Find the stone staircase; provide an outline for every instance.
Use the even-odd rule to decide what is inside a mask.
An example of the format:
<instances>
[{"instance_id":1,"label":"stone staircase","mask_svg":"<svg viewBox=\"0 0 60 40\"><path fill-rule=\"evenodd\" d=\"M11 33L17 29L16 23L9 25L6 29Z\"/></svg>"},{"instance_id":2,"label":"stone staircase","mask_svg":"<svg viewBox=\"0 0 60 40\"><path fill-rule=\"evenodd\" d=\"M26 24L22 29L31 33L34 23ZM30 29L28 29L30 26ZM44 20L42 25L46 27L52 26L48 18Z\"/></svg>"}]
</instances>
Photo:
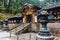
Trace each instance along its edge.
<instances>
[{"instance_id":1,"label":"stone staircase","mask_svg":"<svg viewBox=\"0 0 60 40\"><path fill-rule=\"evenodd\" d=\"M31 24L29 23L25 23L27 24L22 24L18 26L17 27L10 30L10 33L13 34L18 34L22 33L31 27Z\"/></svg>"}]
</instances>

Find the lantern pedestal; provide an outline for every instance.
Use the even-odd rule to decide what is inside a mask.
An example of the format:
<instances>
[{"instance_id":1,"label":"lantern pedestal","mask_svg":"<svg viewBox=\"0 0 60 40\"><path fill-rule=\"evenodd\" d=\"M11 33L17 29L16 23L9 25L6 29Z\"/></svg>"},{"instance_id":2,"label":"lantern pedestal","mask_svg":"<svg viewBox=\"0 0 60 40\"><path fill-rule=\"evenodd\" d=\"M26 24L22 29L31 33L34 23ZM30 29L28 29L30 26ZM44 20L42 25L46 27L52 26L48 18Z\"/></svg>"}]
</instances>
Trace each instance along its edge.
<instances>
[{"instance_id":1,"label":"lantern pedestal","mask_svg":"<svg viewBox=\"0 0 60 40\"><path fill-rule=\"evenodd\" d=\"M37 38L37 40L53 40L54 38L54 37L49 31L42 28L42 30L39 30L41 31L37 33L39 34L36 34Z\"/></svg>"},{"instance_id":2,"label":"lantern pedestal","mask_svg":"<svg viewBox=\"0 0 60 40\"><path fill-rule=\"evenodd\" d=\"M38 40L53 40L54 39L53 35L49 36L41 36L37 34L36 33L37 39Z\"/></svg>"}]
</instances>

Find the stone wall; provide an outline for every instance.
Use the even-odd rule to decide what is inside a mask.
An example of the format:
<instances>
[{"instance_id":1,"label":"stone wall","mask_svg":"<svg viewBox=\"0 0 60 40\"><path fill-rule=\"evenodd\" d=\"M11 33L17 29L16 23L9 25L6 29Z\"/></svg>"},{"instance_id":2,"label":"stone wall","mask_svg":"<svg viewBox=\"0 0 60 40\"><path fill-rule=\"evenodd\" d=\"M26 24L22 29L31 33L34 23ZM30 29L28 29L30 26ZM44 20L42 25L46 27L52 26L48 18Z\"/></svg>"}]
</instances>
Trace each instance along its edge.
<instances>
[{"instance_id":1,"label":"stone wall","mask_svg":"<svg viewBox=\"0 0 60 40\"><path fill-rule=\"evenodd\" d=\"M48 23L47 26L50 30L54 36L60 36L60 23Z\"/></svg>"}]
</instances>

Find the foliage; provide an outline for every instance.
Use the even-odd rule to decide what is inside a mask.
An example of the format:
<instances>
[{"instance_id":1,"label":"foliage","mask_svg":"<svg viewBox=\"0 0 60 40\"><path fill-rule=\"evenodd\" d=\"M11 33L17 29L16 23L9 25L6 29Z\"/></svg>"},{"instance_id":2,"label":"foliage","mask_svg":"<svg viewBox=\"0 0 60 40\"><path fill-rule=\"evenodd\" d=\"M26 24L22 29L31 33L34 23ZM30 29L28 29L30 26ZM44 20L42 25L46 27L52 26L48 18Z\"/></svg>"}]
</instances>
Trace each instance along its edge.
<instances>
[{"instance_id":1,"label":"foliage","mask_svg":"<svg viewBox=\"0 0 60 40\"><path fill-rule=\"evenodd\" d=\"M21 11L19 10L21 9L23 4L25 3L29 3L40 7L44 7L47 1L48 2L53 3L55 1L53 0L43 0L45 1L37 0L0 0L0 12L6 12L15 14ZM60 0L57 0L57 2L60 2Z\"/></svg>"},{"instance_id":2,"label":"foliage","mask_svg":"<svg viewBox=\"0 0 60 40\"><path fill-rule=\"evenodd\" d=\"M15 15L19 16L23 13L18 13Z\"/></svg>"},{"instance_id":3,"label":"foliage","mask_svg":"<svg viewBox=\"0 0 60 40\"><path fill-rule=\"evenodd\" d=\"M21 7L22 0L0 0L0 12L3 11L5 11L9 13L9 12L12 13L17 13L19 9L20 11Z\"/></svg>"},{"instance_id":4,"label":"foliage","mask_svg":"<svg viewBox=\"0 0 60 40\"><path fill-rule=\"evenodd\" d=\"M0 20L4 19L6 17L2 14L0 14Z\"/></svg>"},{"instance_id":5,"label":"foliage","mask_svg":"<svg viewBox=\"0 0 60 40\"><path fill-rule=\"evenodd\" d=\"M16 13L15 14L19 12L17 11L21 9L21 4L19 4L23 1L22 0L18 1L20 0L12 0L10 6L10 11L11 9L12 13Z\"/></svg>"},{"instance_id":6,"label":"foliage","mask_svg":"<svg viewBox=\"0 0 60 40\"><path fill-rule=\"evenodd\" d=\"M13 16L13 14L9 13L10 14L6 13L0 13L0 20L2 20L9 17Z\"/></svg>"}]
</instances>

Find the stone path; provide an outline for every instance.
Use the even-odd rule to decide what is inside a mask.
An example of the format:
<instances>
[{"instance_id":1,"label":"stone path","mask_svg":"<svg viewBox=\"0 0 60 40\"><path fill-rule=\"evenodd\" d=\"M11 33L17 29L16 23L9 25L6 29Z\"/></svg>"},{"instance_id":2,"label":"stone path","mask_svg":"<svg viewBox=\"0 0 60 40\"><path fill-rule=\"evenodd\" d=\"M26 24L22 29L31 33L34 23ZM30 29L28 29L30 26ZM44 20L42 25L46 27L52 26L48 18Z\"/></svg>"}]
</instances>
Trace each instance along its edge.
<instances>
[{"instance_id":1,"label":"stone path","mask_svg":"<svg viewBox=\"0 0 60 40\"><path fill-rule=\"evenodd\" d=\"M60 40L60 37L57 37L53 40Z\"/></svg>"},{"instance_id":2,"label":"stone path","mask_svg":"<svg viewBox=\"0 0 60 40\"><path fill-rule=\"evenodd\" d=\"M0 40L11 40L9 36L11 35L9 33L5 31L3 33L1 30L0 35Z\"/></svg>"},{"instance_id":3,"label":"stone path","mask_svg":"<svg viewBox=\"0 0 60 40\"><path fill-rule=\"evenodd\" d=\"M37 38L36 37L36 33L26 33L24 34L18 35L18 40L36 40ZM12 36L11 40L17 40L17 36L13 37ZM60 37L55 37L55 39L53 40L60 40Z\"/></svg>"},{"instance_id":4,"label":"stone path","mask_svg":"<svg viewBox=\"0 0 60 40\"><path fill-rule=\"evenodd\" d=\"M36 40L36 33L28 33L24 34L18 35L18 40ZM10 38L13 40L17 40L17 36L13 37Z\"/></svg>"},{"instance_id":5,"label":"stone path","mask_svg":"<svg viewBox=\"0 0 60 40\"><path fill-rule=\"evenodd\" d=\"M26 33L24 34L18 35L18 40L36 40L36 33ZM17 40L17 36L15 34L14 36L12 35L11 39L10 37L10 33L5 31L0 31L0 40ZM60 40L60 37L55 37L55 39L53 40Z\"/></svg>"},{"instance_id":6,"label":"stone path","mask_svg":"<svg viewBox=\"0 0 60 40\"><path fill-rule=\"evenodd\" d=\"M0 40L11 40L10 35L10 33L5 31L0 31ZM12 36L16 36L14 35L12 34Z\"/></svg>"}]
</instances>

